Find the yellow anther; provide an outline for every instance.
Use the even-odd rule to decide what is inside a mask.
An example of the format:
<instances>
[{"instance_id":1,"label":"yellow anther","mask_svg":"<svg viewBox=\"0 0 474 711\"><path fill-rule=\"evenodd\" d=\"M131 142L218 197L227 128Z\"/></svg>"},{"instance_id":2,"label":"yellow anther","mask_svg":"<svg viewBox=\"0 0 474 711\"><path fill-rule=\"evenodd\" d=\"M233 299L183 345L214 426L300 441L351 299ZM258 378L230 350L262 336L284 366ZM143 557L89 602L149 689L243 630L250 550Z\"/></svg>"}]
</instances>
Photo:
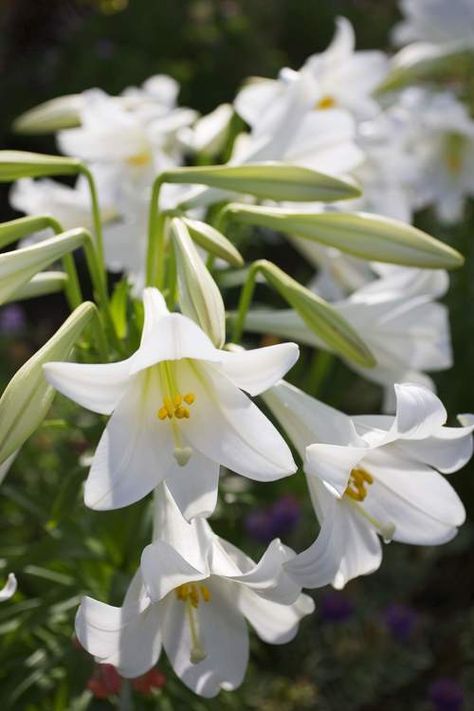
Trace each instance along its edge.
<instances>
[{"instance_id":1,"label":"yellow anther","mask_svg":"<svg viewBox=\"0 0 474 711\"><path fill-rule=\"evenodd\" d=\"M349 497L356 501L360 502L364 501L367 495L367 486L373 484L374 479L372 475L364 469L359 467L352 469L350 476L349 483L344 493Z\"/></svg>"},{"instance_id":2,"label":"yellow anther","mask_svg":"<svg viewBox=\"0 0 474 711\"><path fill-rule=\"evenodd\" d=\"M143 152L138 154L131 156L127 159L127 163L133 167L142 167L150 163L151 159L150 153Z\"/></svg>"},{"instance_id":3,"label":"yellow anther","mask_svg":"<svg viewBox=\"0 0 474 711\"><path fill-rule=\"evenodd\" d=\"M210 592L206 585L200 585L200 589L202 597L205 602L209 602L211 598Z\"/></svg>"},{"instance_id":4,"label":"yellow anther","mask_svg":"<svg viewBox=\"0 0 474 711\"><path fill-rule=\"evenodd\" d=\"M182 403L185 403L190 406L194 403L196 398L194 393L188 392L184 396L179 393L173 394L173 397L167 396L164 397L162 406L158 411L157 415L159 419L164 420L167 418L171 419L174 417L178 419L189 419L190 415L189 407L188 407Z\"/></svg>"},{"instance_id":5,"label":"yellow anther","mask_svg":"<svg viewBox=\"0 0 474 711\"><path fill-rule=\"evenodd\" d=\"M325 95L315 104L315 108L320 110L324 110L332 108L336 105L336 102L334 98L328 95Z\"/></svg>"}]
</instances>

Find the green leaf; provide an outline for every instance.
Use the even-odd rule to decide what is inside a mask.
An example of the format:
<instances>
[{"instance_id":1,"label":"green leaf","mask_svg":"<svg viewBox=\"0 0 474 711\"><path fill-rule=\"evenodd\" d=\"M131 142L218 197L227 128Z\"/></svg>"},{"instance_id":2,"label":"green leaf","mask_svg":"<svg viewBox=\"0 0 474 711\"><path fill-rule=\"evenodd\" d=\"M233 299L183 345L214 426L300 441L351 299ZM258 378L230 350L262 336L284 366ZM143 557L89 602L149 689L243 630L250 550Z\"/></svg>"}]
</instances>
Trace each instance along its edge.
<instances>
[{"instance_id":1,"label":"green leaf","mask_svg":"<svg viewBox=\"0 0 474 711\"><path fill-rule=\"evenodd\" d=\"M37 428L47 413L56 392L47 382L43 374L43 364L53 360L66 360L85 328L98 313L94 303L85 302L74 311L50 340L19 369L7 386L0 400L0 464L16 451Z\"/></svg>"},{"instance_id":2,"label":"green leaf","mask_svg":"<svg viewBox=\"0 0 474 711\"><path fill-rule=\"evenodd\" d=\"M79 112L81 107L82 99L80 95L75 94L58 97L43 103L27 111L14 120L12 127L15 133L29 135L54 133L58 130L80 126L80 119Z\"/></svg>"},{"instance_id":3,"label":"green leaf","mask_svg":"<svg viewBox=\"0 0 474 711\"><path fill-rule=\"evenodd\" d=\"M355 331L349 324L335 309L322 299L289 276L274 264L265 260L261 260L255 264L268 283L272 285L299 315L309 328L334 351L364 367L373 367L376 362L370 351Z\"/></svg>"},{"instance_id":4,"label":"green leaf","mask_svg":"<svg viewBox=\"0 0 474 711\"><path fill-rule=\"evenodd\" d=\"M243 266L244 262L243 258L239 252L234 246L223 234L213 227L204 222L183 217L182 220L188 229L193 241L210 253L224 260L231 265L235 267L239 267Z\"/></svg>"},{"instance_id":5,"label":"green leaf","mask_svg":"<svg viewBox=\"0 0 474 711\"><path fill-rule=\"evenodd\" d=\"M277 162L231 166L187 167L163 172L159 179L161 183L174 183L197 184L229 191L252 195L260 199L269 199L277 201L292 201L303 202L322 201L327 202L354 198L360 196L360 190L353 185L336 178L305 168Z\"/></svg>"},{"instance_id":6,"label":"green leaf","mask_svg":"<svg viewBox=\"0 0 474 711\"><path fill-rule=\"evenodd\" d=\"M367 213L323 212L309 213L279 208L245 205L233 203L224 208L226 215L237 222L261 226L317 242L326 246L335 248L363 259L415 267L435 269L439 268L450 269L462 266L464 260L461 254L449 246L414 227L397 220Z\"/></svg>"},{"instance_id":7,"label":"green leaf","mask_svg":"<svg viewBox=\"0 0 474 711\"><path fill-rule=\"evenodd\" d=\"M0 254L0 304L6 301L26 284L37 273L70 252L84 244L85 238L84 231L80 229L74 229L50 238L31 246Z\"/></svg>"},{"instance_id":8,"label":"green leaf","mask_svg":"<svg viewBox=\"0 0 474 711\"><path fill-rule=\"evenodd\" d=\"M79 159L60 156L38 154L36 153L10 150L0 151L0 182L11 182L26 177L56 176L59 175L75 175L82 170L82 164Z\"/></svg>"}]
</instances>

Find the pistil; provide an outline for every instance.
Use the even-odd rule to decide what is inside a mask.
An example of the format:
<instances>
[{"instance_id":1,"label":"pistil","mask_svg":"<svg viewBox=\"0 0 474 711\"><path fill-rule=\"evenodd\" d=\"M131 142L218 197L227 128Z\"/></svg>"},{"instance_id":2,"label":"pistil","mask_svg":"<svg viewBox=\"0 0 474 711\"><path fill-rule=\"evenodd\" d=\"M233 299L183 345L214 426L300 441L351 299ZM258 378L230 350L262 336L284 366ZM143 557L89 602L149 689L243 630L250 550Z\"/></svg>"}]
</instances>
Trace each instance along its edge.
<instances>
[{"instance_id":1,"label":"pistil","mask_svg":"<svg viewBox=\"0 0 474 711\"><path fill-rule=\"evenodd\" d=\"M177 598L184 603L190 631L191 641L190 659L191 663L196 664L202 661L207 657L207 653L204 648L200 639L199 624L196 612L201 600L207 603L212 599L207 585L192 583L180 585L175 591Z\"/></svg>"}]
</instances>

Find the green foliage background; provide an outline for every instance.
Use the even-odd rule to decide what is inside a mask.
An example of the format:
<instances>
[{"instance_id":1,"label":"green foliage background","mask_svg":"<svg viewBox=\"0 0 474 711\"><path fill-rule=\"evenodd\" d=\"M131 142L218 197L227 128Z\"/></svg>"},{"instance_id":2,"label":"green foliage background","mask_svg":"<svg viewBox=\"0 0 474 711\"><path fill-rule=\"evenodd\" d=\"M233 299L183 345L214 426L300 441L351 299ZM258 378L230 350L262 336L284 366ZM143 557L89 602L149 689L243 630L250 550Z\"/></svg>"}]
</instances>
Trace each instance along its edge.
<instances>
[{"instance_id":1,"label":"green foliage background","mask_svg":"<svg viewBox=\"0 0 474 711\"><path fill-rule=\"evenodd\" d=\"M232 98L243 79L250 75L274 76L282 65L298 67L308 54L323 50L332 36L335 16L343 14L355 24L359 48L387 48L390 28L398 17L393 0L128 0L19 0L4 0L0 8L2 29L0 53L1 95L0 138L3 147L55 152L53 138L15 138L9 128L14 117L42 100L96 86L115 94L159 71L171 74L183 85L179 102L205 112ZM390 544L380 573L352 582L343 594L354 606L353 616L341 623L325 621L319 613L303 624L298 640L280 649L253 642L253 660L243 689L212 702L198 701L175 680L164 659L159 661L169 680L163 692L152 698L135 697L135 708L186 709L319 709L323 711L430 709L426 691L434 679L449 675L464 685L467 709L474 707L474 529L474 489L472 467L451 478L465 500L470 520L455 542L436 551ZM0 555L18 575L21 590L13 601L0 607L0 699L4 708L35 710L108 709L116 702L95 700L84 690L93 662L72 643L73 616L82 592L118 604L149 533L146 503L142 502L126 510L102 515L84 509L80 489L87 470L79 462L80 455L97 441L102 424L98 420L58 397L50 418L25 447L0 491ZM449 230L437 224L430 211L419 216L419 225L457 247L467 258L466 268L454 275L447 301L450 307L456 367L437 378L441 395L451 414L473 410L474 314L474 207L468 204L464 224ZM28 329L14 337L2 334L0 342L2 384L64 318L65 306L61 299L50 298L27 305ZM217 529L256 556L262 549L246 535L241 521L253 506L271 501L288 488L304 502L305 492L302 476L271 486L256 486L216 514ZM350 412L367 412L378 407L381 394L334 360L317 392L320 398ZM405 643L395 641L384 623L383 609L392 602L403 602L417 611L417 628ZM286 244L271 245L273 259L304 279L308 269ZM318 364L307 350L292 378L315 394ZM310 508L303 502L306 522L286 542L300 550L314 534ZM5 186L0 193L0 218L12 217Z\"/></svg>"}]
</instances>

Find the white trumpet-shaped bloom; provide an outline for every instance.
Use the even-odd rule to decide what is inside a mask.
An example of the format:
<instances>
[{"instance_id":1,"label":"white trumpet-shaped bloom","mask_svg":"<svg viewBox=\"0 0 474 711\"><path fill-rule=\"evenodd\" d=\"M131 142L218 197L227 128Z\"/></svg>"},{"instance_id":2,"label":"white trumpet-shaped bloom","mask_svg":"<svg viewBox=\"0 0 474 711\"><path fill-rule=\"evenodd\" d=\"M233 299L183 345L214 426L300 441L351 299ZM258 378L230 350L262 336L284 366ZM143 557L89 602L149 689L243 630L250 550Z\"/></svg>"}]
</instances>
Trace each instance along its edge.
<instances>
[{"instance_id":1,"label":"white trumpet-shaped bloom","mask_svg":"<svg viewBox=\"0 0 474 711\"><path fill-rule=\"evenodd\" d=\"M291 343L249 351L229 352L217 349L203 331L190 319L180 314L170 313L160 292L152 287L144 290L145 320L140 347L129 359L111 364L48 363L44 368L47 379L56 389L88 409L111 417L97 447L85 488L85 503L93 509L114 509L128 505L142 498L165 479L184 516L209 515L215 507L220 464L245 476L262 481L278 479L294 472L296 468L288 446L275 428L243 391L256 396L278 381L297 360L299 347Z\"/></svg>"},{"instance_id":2,"label":"white trumpet-shaped bloom","mask_svg":"<svg viewBox=\"0 0 474 711\"><path fill-rule=\"evenodd\" d=\"M282 381L265 395L265 400L294 443L302 458L312 502L321 527L320 534L314 543L285 566L304 587L318 587L330 582L339 589L352 578L375 571L381 563L382 549L379 538L420 545L439 545L452 539L465 518L464 508L457 494L440 473L448 474L461 468L471 458L473 424L469 421L469 426L453 428L444 426L447 414L440 400L426 388L412 384L395 385L397 404L395 416L359 416L350 418Z\"/></svg>"},{"instance_id":3,"label":"white trumpet-shaped bloom","mask_svg":"<svg viewBox=\"0 0 474 711\"><path fill-rule=\"evenodd\" d=\"M425 42L440 45L464 43L472 46L474 39L474 6L471 0L430 0L400 0L400 8L405 18L393 28L393 40L398 45L402 45L412 42Z\"/></svg>"},{"instance_id":4,"label":"white trumpet-shaped bloom","mask_svg":"<svg viewBox=\"0 0 474 711\"><path fill-rule=\"evenodd\" d=\"M121 608L111 606L87 597L82 600L76 619L76 633L81 643L99 662L113 664L124 677L138 677L157 663L163 647L175 672L188 687L201 696L214 697L221 689L232 690L239 686L245 674L249 652L247 620L264 642L281 645L295 637L300 619L314 610L314 603L284 571L283 564L295 554L275 539L257 564L231 544L215 535L205 520L196 518L190 525L183 519L164 489L160 494L159 512L160 537L143 550L140 569L133 579Z\"/></svg>"},{"instance_id":5,"label":"white trumpet-shaped bloom","mask_svg":"<svg viewBox=\"0 0 474 711\"><path fill-rule=\"evenodd\" d=\"M452 365L451 341L447 307L433 300L445 293L448 285L447 274L441 270L422 270L390 267L383 269L381 278L374 280L363 286L346 299L333 303L334 308L355 328L376 359L376 367L362 367L347 360L348 365L366 378L384 387L384 411L393 412L396 404L393 394L393 384L403 381L417 382L434 390L434 382L425 372L444 370ZM327 345L314 334L293 310L258 310L248 313L246 326L249 330L263 332L294 340L300 343L326 349Z\"/></svg>"}]
</instances>

